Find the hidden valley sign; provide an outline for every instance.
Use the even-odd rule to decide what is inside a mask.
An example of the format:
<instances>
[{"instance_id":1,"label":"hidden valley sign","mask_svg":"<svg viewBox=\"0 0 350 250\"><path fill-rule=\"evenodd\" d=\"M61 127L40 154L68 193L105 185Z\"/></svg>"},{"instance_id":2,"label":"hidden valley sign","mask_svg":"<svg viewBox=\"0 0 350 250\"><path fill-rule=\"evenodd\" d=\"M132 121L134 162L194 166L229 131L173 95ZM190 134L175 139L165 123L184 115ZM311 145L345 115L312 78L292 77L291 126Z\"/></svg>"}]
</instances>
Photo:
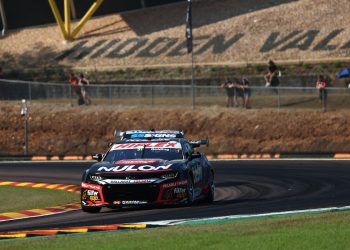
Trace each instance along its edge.
<instances>
[{"instance_id":1,"label":"hidden valley sign","mask_svg":"<svg viewBox=\"0 0 350 250\"><path fill-rule=\"evenodd\" d=\"M130 57L141 58L155 58L159 56L165 56L171 58L181 57L186 55L186 42L184 38L161 37L154 38L140 37L134 37L132 38L107 40L107 39L98 40L93 42L86 40L78 42L70 48L59 54L55 59L59 61L67 59L68 60L101 59L118 59ZM257 44L258 48L254 53L260 54L283 52L293 49L302 52L304 51L315 52L329 51L327 52L346 50L350 49L350 39L337 39L344 33L344 29L336 29L326 34L316 30L296 30L289 33L275 32L271 32L261 44ZM214 55L219 55L234 49L243 41L247 44L250 40L245 33L237 33L230 36L219 34L212 36L208 35L200 36L196 36L194 40L194 54L199 55L210 53ZM249 34L250 38L253 35Z\"/></svg>"}]
</instances>

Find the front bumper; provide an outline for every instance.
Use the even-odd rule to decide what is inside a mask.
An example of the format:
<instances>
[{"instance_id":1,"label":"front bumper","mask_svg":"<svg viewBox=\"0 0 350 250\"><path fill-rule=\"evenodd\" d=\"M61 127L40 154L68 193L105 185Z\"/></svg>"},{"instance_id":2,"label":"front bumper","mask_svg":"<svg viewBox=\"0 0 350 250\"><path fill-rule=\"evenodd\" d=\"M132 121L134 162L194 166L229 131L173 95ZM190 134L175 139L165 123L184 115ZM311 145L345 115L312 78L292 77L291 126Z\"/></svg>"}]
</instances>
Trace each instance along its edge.
<instances>
[{"instance_id":1,"label":"front bumper","mask_svg":"<svg viewBox=\"0 0 350 250\"><path fill-rule=\"evenodd\" d=\"M135 184L105 184L105 185L82 182L81 187L81 201L83 206L96 206L119 207L126 206L149 205L181 204L187 201L187 180L178 180L176 181L170 181L159 183Z\"/></svg>"}]
</instances>

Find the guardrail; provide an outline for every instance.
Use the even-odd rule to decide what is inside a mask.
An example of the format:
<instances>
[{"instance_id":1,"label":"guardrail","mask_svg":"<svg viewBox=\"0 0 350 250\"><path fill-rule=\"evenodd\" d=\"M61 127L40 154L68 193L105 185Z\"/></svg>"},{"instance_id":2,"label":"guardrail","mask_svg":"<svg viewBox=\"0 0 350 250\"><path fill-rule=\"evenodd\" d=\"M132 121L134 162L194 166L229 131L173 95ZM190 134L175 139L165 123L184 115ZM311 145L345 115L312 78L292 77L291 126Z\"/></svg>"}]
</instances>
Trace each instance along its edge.
<instances>
[{"instance_id":1,"label":"guardrail","mask_svg":"<svg viewBox=\"0 0 350 250\"><path fill-rule=\"evenodd\" d=\"M103 105L160 106L164 107L168 106L192 107L193 103L192 92L191 86L187 85L121 85L102 85L88 85L87 91L92 101L92 105ZM257 109L264 108L293 109L324 109L320 100L319 91L313 87L289 87L285 86L275 87L251 86L251 107ZM0 100L15 101L25 99L31 102L37 102L68 103L73 106L78 106L77 102L78 96L70 84L33 82L6 80L0 80ZM227 103L227 95L225 89L215 86L198 86L195 86L195 106L220 106L225 107ZM327 100L326 104L328 110L350 109L350 89L331 87L327 89ZM238 107L242 107L243 98L238 91L236 97Z\"/></svg>"}]
</instances>

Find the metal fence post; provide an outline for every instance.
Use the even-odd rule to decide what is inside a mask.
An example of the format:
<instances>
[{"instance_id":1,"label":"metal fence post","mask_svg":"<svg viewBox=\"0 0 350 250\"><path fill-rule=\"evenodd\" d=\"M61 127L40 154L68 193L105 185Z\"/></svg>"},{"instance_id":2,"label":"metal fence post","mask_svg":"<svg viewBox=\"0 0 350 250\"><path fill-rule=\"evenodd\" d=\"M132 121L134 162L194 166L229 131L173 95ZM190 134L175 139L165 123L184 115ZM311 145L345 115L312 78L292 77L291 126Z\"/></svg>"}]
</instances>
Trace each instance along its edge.
<instances>
[{"instance_id":1,"label":"metal fence post","mask_svg":"<svg viewBox=\"0 0 350 250\"><path fill-rule=\"evenodd\" d=\"M72 108L73 105L73 103L72 98L73 100L72 95L72 87L73 86L69 85L69 95L70 105Z\"/></svg>"},{"instance_id":2,"label":"metal fence post","mask_svg":"<svg viewBox=\"0 0 350 250\"><path fill-rule=\"evenodd\" d=\"M322 111L325 112L326 110L326 89L324 88L320 90L321 92L322 97L320 98L322 98L321 102L322 106Z\"/></svg>"},{"instance_id":3,"label":"metal fence post","mask_svg":"<svg viewBox=\"0 0 350 250\"><path fill-rule=\"evenodd\" d=\"M29 110L27 104L26 99L22 99L22 105L20 114L24 117L24 155L28 156L28 122Z\"/></svg>"},{"instance_id":4,"label":"metal fence post","mask_svg":"<svg viewBox=\"0 0 350 250\"><path fill-rule=\"evenodd\" d=\"M154 87L155 86L151 85L151 105L153 108L154 104Z\"/></svg>"},{"instance_id":5,"label":"metal fence post","mask_svg":"<svg viewBox=\"0 0 350 250\"><path fill-rule=\"evenodd\" d=\"M32 100L31 87L31 83L28 83L28 97L30 104Z\"/></svg>"},{"instance_id":6,"label":"metal fence post","mask_svg":"<svg viewBox=\"0 0 350 250\"><path fill-rule=\"evenodd\" d=\"M278 102L278 109L280 109L280 90L278 86L277 88Z\"/></svg>"},{"instance_id":7,"label":"metal fence post","mask_svg":"<svg viewBox=\"0 0 350 250\"><path fill-rule=\"evenodd\" d=\"M112 94L111 87L109 84L108 88L109 102L110 105L112 105Z\"/></svg>"}]
</instances>

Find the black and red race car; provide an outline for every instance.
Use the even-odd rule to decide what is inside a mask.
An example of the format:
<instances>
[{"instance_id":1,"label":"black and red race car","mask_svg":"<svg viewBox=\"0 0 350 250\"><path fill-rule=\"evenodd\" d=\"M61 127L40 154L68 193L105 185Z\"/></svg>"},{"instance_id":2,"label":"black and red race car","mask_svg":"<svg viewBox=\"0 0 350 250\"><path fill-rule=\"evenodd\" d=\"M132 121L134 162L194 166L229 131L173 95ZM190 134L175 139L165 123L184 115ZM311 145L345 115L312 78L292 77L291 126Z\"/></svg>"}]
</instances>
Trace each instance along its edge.
<instances>
[{"instance_id":1,"label":"black and red race car","mask_svg":"<svg viewBox=\"0 0 350 250\"><path fill-rule=\"evenodd\" d=\"M204 144L208 144L208 140L190 141L180 136L172 136L169 138L160 132L154 131L145 139L139 131L137 136L122 137L123 139L112 144L106 154L100 154L95 157L99 162L94 164L84 172L82 179L81 190L81 206L83 211L88 212L95 213L100 211L102 207L119 208L128 206L149 205L184 204L190 205L196 201L203 200L211 203L214 199L214 172L212 167L205 155L193 149Z\"/></svg>"}]
</instances>

